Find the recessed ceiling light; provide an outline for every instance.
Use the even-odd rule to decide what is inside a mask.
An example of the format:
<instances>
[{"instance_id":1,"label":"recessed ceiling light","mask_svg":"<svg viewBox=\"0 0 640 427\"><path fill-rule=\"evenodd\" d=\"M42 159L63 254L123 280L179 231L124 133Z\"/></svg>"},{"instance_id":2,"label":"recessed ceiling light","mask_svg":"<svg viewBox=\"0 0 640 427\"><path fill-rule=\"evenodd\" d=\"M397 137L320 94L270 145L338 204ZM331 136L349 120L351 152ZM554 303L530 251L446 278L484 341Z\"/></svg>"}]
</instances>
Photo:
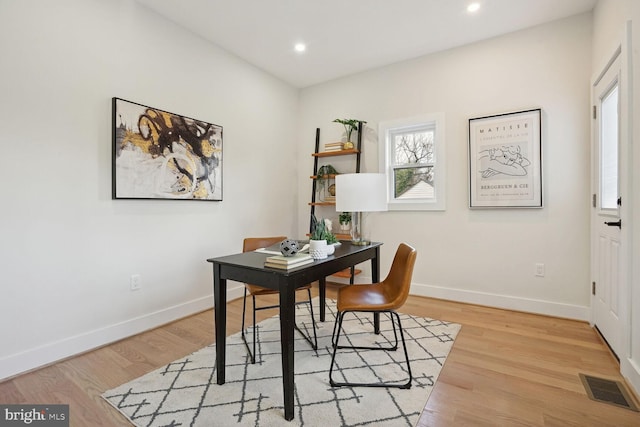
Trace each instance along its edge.
<instances>
[{"instance_id":1,"label":"recessed ceiling light","mask_svg":"<svg viewBox=\"0 0 640 427\"><path fill-rule=\"evenodd\" d=\"M469 13L473 13L478 11L480 8L480 3L476 2L472 3L467 6L467 10Z\"/></svg>"},{"instance_id":2,"label":"recessed ceiling light","mask_svg":"<svg viewBox=\"0 0 640 427\"><path fill-rule=\"evenodd\" d=\"M303 43L296 43L294 47L294 50L299 53L306 51L306 45Z\"/></svg>"}]
</instances>

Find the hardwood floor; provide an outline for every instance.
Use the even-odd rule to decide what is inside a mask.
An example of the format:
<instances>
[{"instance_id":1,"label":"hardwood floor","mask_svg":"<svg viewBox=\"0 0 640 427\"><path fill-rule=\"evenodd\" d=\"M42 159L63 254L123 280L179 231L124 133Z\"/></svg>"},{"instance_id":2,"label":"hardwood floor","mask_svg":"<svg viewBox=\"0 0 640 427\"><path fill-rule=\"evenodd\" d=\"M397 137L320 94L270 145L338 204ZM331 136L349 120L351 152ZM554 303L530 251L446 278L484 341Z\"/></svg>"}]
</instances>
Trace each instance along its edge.
<instances>
[{"instance_id":1,"label":"hardwood floor","mask_svg":"<svg viewBox=\"0 0 640 427\"><path fill-rule=\"evenodd\" d=\"M417 426L640 426L640 413L589 400L579 378L578 373L620 380L619 365L599 336L586 323L445 301L411 296L401 311L412 314L455 322L463 325ZM70 404L71 426L126 426L129 422L100 397L103 392L133 379L213 342L213 312L209 310L136 336L0 383L0 403L32 404L61 403ZM243 302L239 299L228 304L228 334L239 332ZM274 315L274 311L258 312L259 320ZM327 296L334 297L335 289L329 287Z\"/></svg>"}]
</instances>

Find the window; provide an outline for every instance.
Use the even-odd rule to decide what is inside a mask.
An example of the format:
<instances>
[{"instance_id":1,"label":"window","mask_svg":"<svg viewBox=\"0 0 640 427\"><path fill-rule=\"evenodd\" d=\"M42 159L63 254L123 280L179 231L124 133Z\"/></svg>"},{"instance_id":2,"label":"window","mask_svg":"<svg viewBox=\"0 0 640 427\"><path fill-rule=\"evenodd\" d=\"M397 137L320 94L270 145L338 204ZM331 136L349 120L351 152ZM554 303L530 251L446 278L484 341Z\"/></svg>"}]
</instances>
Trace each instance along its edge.
<instances>
[{"instance_id":1,"label":"window","mask_svg":"<svg viewBox=\"0 0 640 427\"><path fill-rule=\"evenodd\" d=\"M605 95L601 101L601 135L600 139L601 143L600 177L601 207L604 210L618 210L617 200L619 196L618 183L618 143L619 139L618 130L618 108L619 104L618 95L618 83Z\"/></svg>"},{"instance_id":2,"label":"window","mask_svg":"<svg viewBox=\"0 0 640 427\"><path fill-rule=\"evenodd\" d=\"M386 174L387 180L387 194L388 206L390 210L445 210L445 183L444 114L437 113L424 116L384 122L379 124L380 171Z\"/></svg>"}]
</instances>

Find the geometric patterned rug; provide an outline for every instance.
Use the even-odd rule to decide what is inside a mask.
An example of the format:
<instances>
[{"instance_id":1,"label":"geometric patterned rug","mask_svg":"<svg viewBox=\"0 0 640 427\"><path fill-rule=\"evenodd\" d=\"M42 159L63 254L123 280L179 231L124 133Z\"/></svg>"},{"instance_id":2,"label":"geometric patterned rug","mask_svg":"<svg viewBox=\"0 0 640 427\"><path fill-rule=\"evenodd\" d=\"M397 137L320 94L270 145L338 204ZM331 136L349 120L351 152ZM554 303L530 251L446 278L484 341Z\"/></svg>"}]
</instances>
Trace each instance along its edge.
<instances>
[{"instance_id":1,"label":"geometric patterned rug","mask_svg":"<svg viewBox=\"0 0 640 427\"><path fill-rule=\"evenodd\" d=\"M327 322L317 322L318 350L314 351L299 333L295 332L295 397L294 419L290 422L284 420L278 316L275 316L257 324L258 354L255 364L251 364L239 333L227 338L227 353L226 384L215 384L215 343L101 395L136 426L359 426L365 425L415 426L460 328L458 324L400 314L413 374L411 389L347 387L332 388L329 384L329 371L331 359L331 336L334 324L335 302L327 299ZM334 379L353 381L407 381L404 352L400 343L397 351L340 350L336 357ZM381 314L380 325L381 335L373 334L372 315L359 313L346 315L343 324L344 332L349 339L360 344L388 346L395 339L389 318ZM308 305L298 305L296 311L296 323L308 331L311 327Z\"/></svg>"}]
</instances>

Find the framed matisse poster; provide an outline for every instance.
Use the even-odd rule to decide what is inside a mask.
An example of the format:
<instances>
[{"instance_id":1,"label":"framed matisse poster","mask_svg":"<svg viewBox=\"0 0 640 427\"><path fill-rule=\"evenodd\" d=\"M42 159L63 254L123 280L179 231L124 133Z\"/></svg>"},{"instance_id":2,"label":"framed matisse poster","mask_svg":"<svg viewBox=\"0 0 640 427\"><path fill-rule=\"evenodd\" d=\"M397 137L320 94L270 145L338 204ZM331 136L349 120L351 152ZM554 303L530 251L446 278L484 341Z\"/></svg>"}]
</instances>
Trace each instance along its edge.
<instances>
[{"instance_id":1,"label":"framed matisse poster","mask_svg":"<svg viewBox=\"0 0 640 427\"><path fill-rule=\"evenodd\" d=\"M222 164L223 130L221 126L171 113L155 108L113 97L112 114L113 146L112 177L112 199L160 199L222 201Z\"/></svg>"},{"instance_id":2,"label":"framed matisse poster","mask_svg":"<svg viewBox=\"0 0 640 427\"><path fill-rule=\"evenodd\" d=\"M543 208L542 181L541 108L524 111L469 119L469 164L470 208Z\"/></svg>"}]
</instances>

